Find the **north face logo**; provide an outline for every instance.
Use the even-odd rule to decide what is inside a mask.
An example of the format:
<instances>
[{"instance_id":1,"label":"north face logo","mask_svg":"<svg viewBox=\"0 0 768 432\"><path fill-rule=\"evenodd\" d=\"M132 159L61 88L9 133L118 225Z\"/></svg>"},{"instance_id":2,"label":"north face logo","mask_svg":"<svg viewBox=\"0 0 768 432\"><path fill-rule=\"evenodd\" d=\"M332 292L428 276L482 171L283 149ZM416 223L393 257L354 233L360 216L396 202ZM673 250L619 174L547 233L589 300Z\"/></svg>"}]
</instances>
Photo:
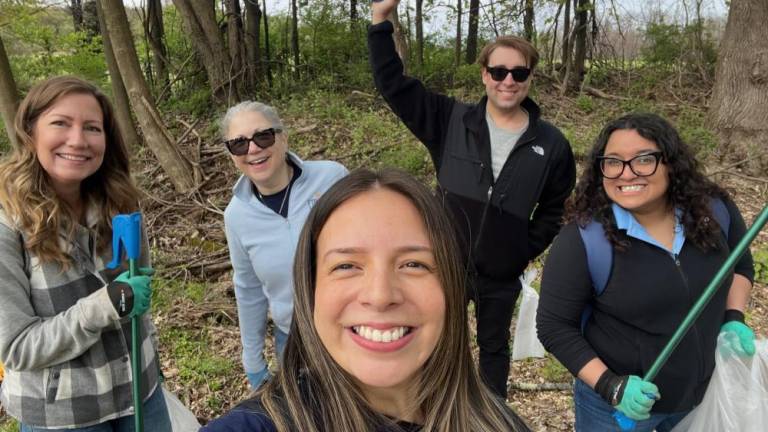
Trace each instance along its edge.
<instances>
[{"instance_id":1,"label":"north face logo","mask_svg":"<svg viewBox=\"0 0 768 432\"><path fill-rule=\"evenodd\" d=\"M531 147L533 151L541 156L545 155L544 154L544 150L541 146L535 145Z\"/></svg>"}]
</instances>

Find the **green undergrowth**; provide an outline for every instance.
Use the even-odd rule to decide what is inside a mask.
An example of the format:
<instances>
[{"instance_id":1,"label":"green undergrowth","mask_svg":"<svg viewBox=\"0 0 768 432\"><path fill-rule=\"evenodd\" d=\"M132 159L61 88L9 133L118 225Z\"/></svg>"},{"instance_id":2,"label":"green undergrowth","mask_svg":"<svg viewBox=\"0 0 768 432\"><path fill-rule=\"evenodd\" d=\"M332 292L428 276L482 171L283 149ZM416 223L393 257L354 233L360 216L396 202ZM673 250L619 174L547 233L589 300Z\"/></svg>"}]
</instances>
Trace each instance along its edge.
<instances>
[{"instance_id":1,"label":"green undergrowth","mask_svg":"<svg viewBox=\"0 0 768 432\"><path fill-rule=\"evenodd\" d=\"M0 432L18 432L19 428L18 424L15 419L8 416L3 416L5 417L0 418Z\"/></svg>"}]
</instances>

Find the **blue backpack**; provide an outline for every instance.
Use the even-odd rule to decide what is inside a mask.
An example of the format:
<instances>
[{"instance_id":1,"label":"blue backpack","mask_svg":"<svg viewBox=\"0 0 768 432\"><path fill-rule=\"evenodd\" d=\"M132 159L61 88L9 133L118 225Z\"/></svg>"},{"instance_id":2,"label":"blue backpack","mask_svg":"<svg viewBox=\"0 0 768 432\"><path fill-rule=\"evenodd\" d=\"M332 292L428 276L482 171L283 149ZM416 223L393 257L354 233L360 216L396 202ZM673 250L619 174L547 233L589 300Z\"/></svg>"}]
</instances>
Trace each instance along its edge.
<instances>
[{"instance_id":1,"label":"blue backpack","mask_svg":"<svg viewBox=\"0 0 768 432\"><path fill-rule=\"evenodd\" d=\"M594 292L595 297L601 295L605 289L612 270L613 248L607 238L602 224L593 220L584 227L579 226L579 232L586 251L588 268ZM730 225L730 215L727 208L722 200L718 198L713 198L710 205L714 217L727 239ZM582 334L592 311L592 305L588 304L582 313L581 324Z\"/></svg>"}]
</instances>

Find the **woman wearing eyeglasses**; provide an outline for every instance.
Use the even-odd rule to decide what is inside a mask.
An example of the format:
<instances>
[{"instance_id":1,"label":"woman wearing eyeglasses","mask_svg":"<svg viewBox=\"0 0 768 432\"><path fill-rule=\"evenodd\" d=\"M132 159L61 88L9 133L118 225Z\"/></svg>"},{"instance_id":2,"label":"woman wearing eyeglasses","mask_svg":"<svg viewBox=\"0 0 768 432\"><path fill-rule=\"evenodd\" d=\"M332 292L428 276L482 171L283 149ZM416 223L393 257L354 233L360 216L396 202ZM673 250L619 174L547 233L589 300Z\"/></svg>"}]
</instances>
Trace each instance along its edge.
<instances>
[{"instance_id":1,"label":"woman wearing eyeglasses","mask_svg":"<svg viewBox=\"0 0 768 432\"><path fill-rule=\"evenodd\" d=\"M229 108L221 120L220 128L225 146L242 175L233 188L233 196L225 211L225 229L234 273L233 277L243 348L243 365L251 387L255 390L269 377L269 370L263 354L268 312L274 324L275 350L279 357L284 348L291 320L293 291L291 267L298 237L309 211L319 197L335 182L347 174L346 168L336 162L326 161L303 161L288 149L288 141L282 121L273 107L258 102L246 101Z\"/></svg>"},{"instance_id":2,"label":"woman wearing eyeglasses","mask_svg":"<svg viewBox=\"0 0 768 432\"><path fill-rule=\"evenodd\" d=\"M566 205L565 226L553 244L544 269L537 320L539 338L550 352L577 377L574 390L576 431L620 431L611 415L616 409L638 422L636 431L670 431L702 398L712 373L718 334L725 331L734 344L729 347L738 355L754 354L754 333L743 321L754 274L751 255L747 252L736 265L735 273L724 283L652 383L641 380L681 322L747 229L740 213L725 191L701 174L696 158L671 124L655 114L630 114L609 123L597 137L574 195ZM596 238L607 246L607 254L599 254ZM597 227L600 237L590 237L585 231ZM607 282L595 276L603 273Z\"/></svg>"}]
</instances>

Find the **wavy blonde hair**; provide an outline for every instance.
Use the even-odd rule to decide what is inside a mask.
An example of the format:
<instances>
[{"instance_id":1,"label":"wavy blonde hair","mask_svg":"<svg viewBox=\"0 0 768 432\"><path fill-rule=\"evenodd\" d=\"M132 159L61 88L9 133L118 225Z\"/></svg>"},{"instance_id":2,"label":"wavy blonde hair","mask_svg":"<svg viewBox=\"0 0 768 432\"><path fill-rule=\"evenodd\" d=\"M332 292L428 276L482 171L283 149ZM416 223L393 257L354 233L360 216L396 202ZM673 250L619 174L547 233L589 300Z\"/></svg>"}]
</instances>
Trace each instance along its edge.
<instances>
[{"instance_id":1,"label":"wavy blonde hair","mask_svg":"<svg viewBox=\"0 0 768 432\"><path fill-rule=\"evenodd\" d=\"M299 430L305 432L357 432L372 431L385 424L396 431L392 420L374 411L353 377L339 366L322 344L314 323L314 297L316 280L317 240L323 227L335 209L353 197L377 188L387 189L405 196L418 210L423 221L434 252L446 306L446 312L442 334L435 349L415 378L416 396L412 403L413 409L424 414L423 432L472 432L525 431L527 427L502 400L495 397L481 381L471 356L465 292L465 272L461 264L453 227L446 212L428 188L406 173L391 169L378 172L358 170L339 181L326 192L311 210L300 237L294 263L295 296L292 324L281 368L276 376L261 388L254 396L275 424L279 432Z\"/></svg>"},{"instance_id":2,"label":"wavy blonde hair","mask_svg":"<svg viewBox=\"0 0 768 432\"><path fill-rule=\"evenodd\" d=\"M38 118L64 96L74 94L92 95L99 104L102 112L106 146L103 162L98 170L81 183L81 194L87 209L91 205L98 209L97 234L97 249L100 253L107 249L111 240L111 220L114 215L138 210L139 193L130 176L128 153L119 130L110 101L97 87L77 77L62 76L46 80L33 86L18 108L14 123L16 144L12 150L0 163L0 205L8 217L24 235L25 248L34 254L43 262L56 262L66 269L72 260L59 245L59 233L63 231L69 239L73 239L77 222L75 212L54 191L49 175L43 168L37 158L34 130Z\"/></svg>"}]
</instances>

